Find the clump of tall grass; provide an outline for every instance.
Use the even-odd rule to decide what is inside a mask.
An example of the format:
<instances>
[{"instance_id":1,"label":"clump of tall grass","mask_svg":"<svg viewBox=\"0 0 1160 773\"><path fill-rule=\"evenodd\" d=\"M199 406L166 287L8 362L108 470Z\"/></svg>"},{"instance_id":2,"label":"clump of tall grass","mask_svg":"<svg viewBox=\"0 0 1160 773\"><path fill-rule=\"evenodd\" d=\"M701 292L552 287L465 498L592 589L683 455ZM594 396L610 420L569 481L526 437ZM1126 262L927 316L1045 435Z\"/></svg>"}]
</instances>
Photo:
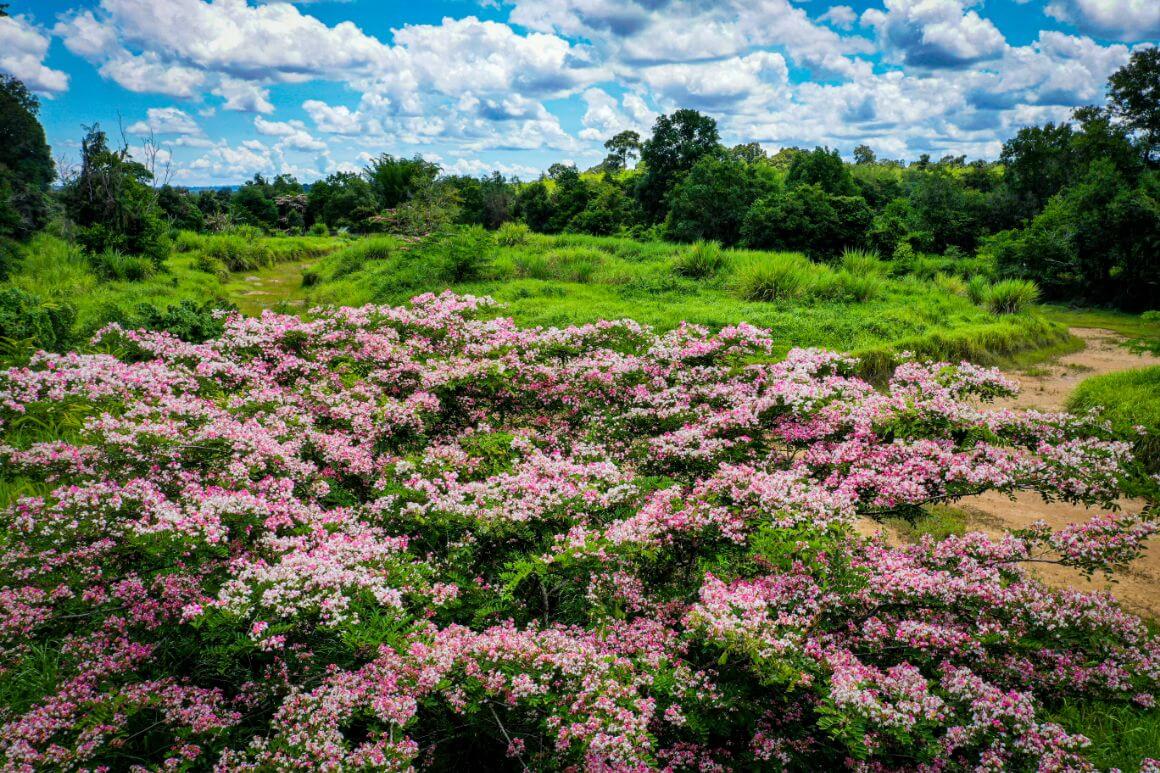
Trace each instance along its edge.
<instances>
[{"instance_id":1,"label":"clump of tall grass","mask_svg":"<svg viewBox=\"0 0 1160 773\"><path fill-rule=\"evenodd\" d=\"M946 293L954 295L966 295L968 290L968 283L960 277L942 272L937 273L932 281L934 285Z\"/></svg>"},{"instance_id":2,"label":"clump of tall grass","mask_svg":"<svg viewBox=\"0 0 1160 773\"><path fill-rule=\"evenodd\" d=\"M135 255L128 255L117 250L107 250L87 256L90 267L96 275L103 279L111 281L142 281L152 276L156 268L152 260L147 257Z\"/></svg>"},{"instance_id":3,"label":"clump of tall grass","mask_svg":"<svg viewBox=\"0 0 1160 773\"><path fill-rule=\"evenodd\" d=\"M531 233L530 229L526 224L518 222L506 222L501 225L495 233L495 238L496 244L502 247L514 247L521 246L527 243Z\"/></svg>"},{"instance_id":4,"label":"clump of tall grass","mask_svg":"<svg viewBox=\"0 0 1160 773\"><path fill-rule=\"evenodd\" d=\"M847 248L843 252L838 262L840 268L853 276L885 276L888 270L887 264L881 260L876 251L859 248Z\"/></svg>"},{"instance_id":5,"label":"clump of tall grass","mask_svg":"<svg viewBox=\"0 0 1160 773\"><path fill-rule=\"evenodd\" d=\"M673 263L673 271L678 275L696 279L708 278L717 274L727 265L728 260L719 243L712 241L698 241L689 248L678 253Z\"/></svg>"},{"instance_id":6,"label":"clump of tall grass","mask_svg":"<svg viewBox=\"0 0 1160 773\"><path fill-rule=\"evenodd\" d=\"M990 291L991 283L985 276L979 275L975 275L967 282L966 295L969 301L976 305L983 305Z\"/></svg>"},{"instance_id":7,"label":"clump of tall grass","mask_svg":"<svg viewBox=\"0 0 1160 773\"><path fill-rule=\"evenodd\" d=\"M1039 289L1033 281L1012 279L998 282L990 287L985 298L985 305L994 314L1012 314L1024 311L1039 299Z\"/></svg>"},{"instance_id":8,"label":"clump of tall grass","mask_svg":"<svg viewBox=\"0 0 1160 773\"><path fill-rule=\"evenodd\" d=\"M550 251L544 256L553 277L562 281L581 283L589 283L603 264L606 255L600 251L585 247L568 247Z\"/></svg>"},{"instance_id":9,"label":"clump of tall grass","mask_svg":"<svg viewBox=\"0 0 1160 773\"><path fill-rule=\"evenodd\" d=\"M798 299L807 295L815 283L816 267L802 255L795 253L771 253L761 258L749 260L736 267L732 281L733 289L737 296L746 301L763 302Z\"/></svg>"}]
</instances>

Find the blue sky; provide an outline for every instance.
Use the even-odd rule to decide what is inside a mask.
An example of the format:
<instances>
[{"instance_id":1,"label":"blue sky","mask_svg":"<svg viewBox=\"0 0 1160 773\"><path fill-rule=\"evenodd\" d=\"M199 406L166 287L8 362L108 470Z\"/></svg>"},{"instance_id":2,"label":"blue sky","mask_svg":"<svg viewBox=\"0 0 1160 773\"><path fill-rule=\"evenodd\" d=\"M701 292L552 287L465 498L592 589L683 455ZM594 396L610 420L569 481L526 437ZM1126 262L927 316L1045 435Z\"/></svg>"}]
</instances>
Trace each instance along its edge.
<instances>
[{"instance_id":1,"label":"blue sky","mask_svg":"<svg viewBox=\"0 0 1160 773\"><path fill-rule=\"evenodd\" d=\"M0 19L0 69L20 77L43 96L42 118L57 156L76 160L83 123L123 129L134 147L150 134L162 145L174 183L191 185L224 184L286 172L308 181L335 171L359 169L372 154L421 154L455 173L481 174L493 169L529 178L559 159L587 166L603 157L602 140L626 128L646 134L657 114L681 107L696 107L717 117L726 142L758 141L767 147L826 144L848 154L863 141L884 157L913 158L922 153L995 157L1004 138L1023 125L1064 118L1078 105L1103 102L1105 78L1126 61L1133 49L1160 40L1160 0L675 0L297 0L10 0L12 18Z\"/></svg>"}]
</instances>

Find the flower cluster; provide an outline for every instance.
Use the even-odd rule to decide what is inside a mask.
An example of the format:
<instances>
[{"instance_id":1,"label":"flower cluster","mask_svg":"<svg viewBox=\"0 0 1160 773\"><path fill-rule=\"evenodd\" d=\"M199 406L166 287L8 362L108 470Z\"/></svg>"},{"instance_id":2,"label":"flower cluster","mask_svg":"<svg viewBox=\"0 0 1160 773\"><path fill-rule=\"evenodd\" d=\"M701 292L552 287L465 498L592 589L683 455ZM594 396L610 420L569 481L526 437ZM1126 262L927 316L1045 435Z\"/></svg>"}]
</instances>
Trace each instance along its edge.
<instances>
[{"instance_id":1,"label":"flower cluster","mask_svg":"<svg viewBox=\"0 0 1160 773\"><path fill-rule=\"evenodd\" d=\"M629 320L558 329L522 329L492 314L489 298L423 295L404 307L315 310L308 316L228 317L222 337L193 345L165 333L107 328L92 342L100 354L36 355L27 366L0 374L0 461L10 502L0 513L0 765L5 769L406 769L428 767L620 770L856 767L867 770L1084 768L1086 740L1045 717L1063 699L1153 703L1160 678L1160 641L1107 595L1047 589L1027 567L1048 560L1095 572L1120 568L1138 555L1156 526L1145 517L1108 515L1054 532L1043 524L996 539L977 532L900 547L864 534L863 522L986 491L1027 492L1113 509L1130 467L1129 449L1088 418L988 410L985 401L1014 389L999 373L965 364L906 362L881 389L856 378L849 357L799 349L775 363L770 333L743 324L713 332L689 325L662 335Z\"/></svg>"}]
</instances>

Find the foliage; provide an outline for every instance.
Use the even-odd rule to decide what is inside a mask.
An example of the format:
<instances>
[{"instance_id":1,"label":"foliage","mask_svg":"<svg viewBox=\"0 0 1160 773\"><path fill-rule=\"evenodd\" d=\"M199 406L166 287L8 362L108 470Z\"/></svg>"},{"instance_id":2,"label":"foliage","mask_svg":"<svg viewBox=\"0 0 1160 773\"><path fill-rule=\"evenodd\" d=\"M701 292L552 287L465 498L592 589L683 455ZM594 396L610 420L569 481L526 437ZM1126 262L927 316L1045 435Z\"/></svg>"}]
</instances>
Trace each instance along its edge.
<instances>
[{"instance_id":1,"label":"foliage","mask_svg":"<svg viewBox=\"0 0 1160 773\"><path fill-rule=\"evenodd\" d=\"M97 125L88 129L82 144L82 165L76 177L66 183L60 194L66 213L77 226L77 240L89 253L96 254L111 251L143 256L159 267L168 256L170 247L167 228L155 192L150 186L152 174L144 165L132 159L126 147L115 151L109 147L107 135Z\"/></svg>"},{"instance_id":2,"label":"foliage","mask_svg":"<svg viewBox=\"0 0 1160 773\"><path fill-rule=\"evenodd\" d=\"M421 190L429 188L439 174L439 167L417 156L411 159L399 158L384 153L370 162L363 172L373 191L380 209L389 210L397 208L409 201Z\"/></svg>"},{"instance_id":3,"label":"foliage","mask_svg":"<svg viewBox=\"0 0 1160 773\"><path fill-rule=\"evenodd\" d=\"M1131 130L1140 134L1147 156L1153 160L1160 160L1160 50L1153 47L1143 47L1134 51L1128 63L1109 77L1108 92L1110 109Z\"/></svg>"},{"instance_id":4,"label":"foliage","mask_svg":"<svg viewBox=\"0 0 1160 773\"><path fill-rule=\"evenodd\" d=\"M727 156L707 155L695 164L673 189L669 198L669 208L665 223L665 237L678 242L691 242L699 240L713 240L728 246L736 245L740 241L745 214L759 194L759 185L750 166Z\"/></svg>"},{"instance_id":5,"label":"foliage","mask_svg":"<svg viewBox=\"0 0 1160 773\"><path fill-rule=\"evenodd\" d=\"M1160 367L1153 366L1085 379L1068 399L1068 409L1077 413L1095 410L1112 424L1125 439L1133 443L1136 455L1149 474L1160 474Z\"/></svg>"},{"instance_id":6,"label":"foliage","mask_svg":"<svg viewBox=\"0 0 1160 773\"><path fill-rule=\"evenodd\" d=\"M809 293L815 284L816 270L812 264L801 255L792 253L772 253L762 258L744 262L738 266L733 279L734 290L743 300L766 302L800 299Z\"/></svg>"},{"instance_id":7,"label":"foliage","mask_svg":"<svg viewBox=\"0 0 1160 773\"><path fill-rule=\"evenodd\" d=\"M616 770L664 767L912 770L924 765L1015 770L1084 768L1085 739L1055 722L1064 701L1122 707L1152 705L1160 641L1104 594L1048 591L1024 566L1045 560L1090 571L1115 571L1140 553L1155 524L1132 516L1103 516L1053 532L1044 525L996 537L967 532L898 547L858 534L858 518L892 518L984 491L1037 491L1044 496L1111 506L1131 456L1089 420L980 408L1014 389L997 371L908 361L880 391L850 375L852 359L817 350L797 350L773 364L770 332L742 324L713 333L689 324L662 335L630 321L523 331L506 319L475 319L492 305L486 297L423 295L407 306L330 309L307 321L284 315L227 319L221 337L194 345L160 333L109 328L96 343L111 354L38 355L27 367L0 373L3 476L35 491L0 511L7 542L1 573L0 753L9 767L57 768L405 769L409 766Z\"/></svg>"},{"instance_id":8,"label":"foliage","mask_svg":"<svg viewBox=\"0 0 1160 773\"><path fill-rule=\"evenodd\" d=\"M76 308L68 303L47 302L41 298L16 287L0 289L0 339L7 342L29 341L37 349L59 350L72 343L72 328L76 318Z\"/></svg>"},{"instance_id":9,"label":"foliage","mask_svg":"<svg viewBox=\"0 0 1160 773\"><path fill-rule=\"evenodd\" d=\"M1028 280L1003 280L990 286L986 292L984 302L992 313L999 314L1012 314L1024 311L1039 299L1039 289L1035 283Z\"/></svg>"},{"instance_id":10,"label":"foliage","mask_svg":"<svg viewBox=\"0 0 1160 773\"><path fill-rule=\"evenodd\" d=\"M679 275L696 279L703 279L718 275L728 264L728 259L718 242L702 240L679 252L673 262L673 271Z\"/></svg>"},{"instance_id":11,"label":"foliage","mask_svg":"<svg viewBox=\"0 0 1160 773\"><path fill-rule=\"evenodd\" d=\"M47 196L48 189L56 174L45 132L38 119L39 101L20 81L0 72L0 239L9 238L24 239L45 225L48 213Z\"/></svg>"},{"instance_id":12,"label":"foliage","mask_svg":"<svg viewBox=\"0 0 1160 773\"><path fill-rule=\"evenodd\" d=\"M719 135L715 119L690 109L680 109L669 115L661 115L655 120L652 136L644 142L641 151L641 160L645 169L636 186L636 195L646 219L654 223L661 222L665 216L669 193L676 185L681 177L695 166L702 158L715 152L718 147Z\"/></svg>"}]
</instances>

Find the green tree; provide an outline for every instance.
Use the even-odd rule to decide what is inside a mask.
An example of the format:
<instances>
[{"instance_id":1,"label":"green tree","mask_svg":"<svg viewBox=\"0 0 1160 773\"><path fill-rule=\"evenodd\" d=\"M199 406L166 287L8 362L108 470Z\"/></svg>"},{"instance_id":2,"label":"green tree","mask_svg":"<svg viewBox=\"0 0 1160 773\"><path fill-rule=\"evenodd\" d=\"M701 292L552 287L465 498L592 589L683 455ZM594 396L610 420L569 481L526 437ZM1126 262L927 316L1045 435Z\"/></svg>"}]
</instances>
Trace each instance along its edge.
<instances>
[{"instance_id":1,"label":"green tree","mask_svg":"<svg viewBox=\"0 0 1160 773\"><path fill-rule=\"evenodd\" d=\"M24 238L44 225L48 216L47 191L55 175L55 169L43 127L38 120L39 102L19 80L0 74L0 237Z\"/></svg>"},{"instance_id":2,"label":"green tree","mask_svg":"<svg viewBox=\"0 0 1160 773\"><path fill-rule=\"evenodd\" d=\"M364 173L376 196L380 207L384 209L393 209L411 198L418 191L433 182L439 175L440 167L417 155L410 159L400 158L384 153L374 160L365 168Z\"/></svg>"},{"instance_id":3,"label":"green tree","mask_svg":"<svg viewBox=\"0 0 1160 773\"><path fill-rule=\"evenodd\" d=\"M875 152L866 144L860 144L854 148L853 154L856 165L868 165L873 164L877 161Z\"/></svg>"},{"instance_id":4,"label":"green tree","mask_svg":"<svg viewBox=\"0 0 1160 773\"><path fill-rule=\"evenodd\" d=\"M665 223L665 231L668 238L678 241L714 240L730 247L739 241L745 215L760 193L756 179L749 165L726 154L705 156L680 180L670 195L670 207Z\"/></svg>"},{"instance_id":5,"label":"green tree","mask_svg":"<svg viewBox=\"0 0 1160 773\"><path fill-rule=\"evenodd\" d=\"M605 169L614 172L628 168L631 159L639 158L641 150L641 137L636 131L626 130L620 132L605 142L604 146L609 152L603 163Z\"/></svg>"},{"instance_id":6,"label":"green tree","mask_svg":"<svg viewBox=\"0 0 1160 773\"><path fill-rule=\"evenodd\" d=\"M1108 94L1111 112L1121 119L1130 130L1138 134L1146 155L1152 163L1160 162L1160 48L1148 47L1134 51L1127 65L1112 74L1108 83Z\"/></svg>"},{"instance_id":7,"label":"green tree","mask_svg":"<svg viewBox=\"0 0 1160 773\"><path fill-rule=\"evenodd\" d=\"M531 229L538 232L547 232L549 225L554 220L555 210L554 205L547 186L543 181L536 181L520 188L516 195L514 210L515 214Z\"/></svg>"},{"instance_id":8,"label":"green tree","mask_svg":"<svg viewBox=\"0 0 1160 773\"><path fill-rule=\"evenodd\" d=\"M818 186L831 195L853 196L858 193L853 177L837 151L817 146L814 151L800 153L794 156L790 164L786 180L788 186L794 186L802 184Z\"/></svg>"},{"instance_id":9,"label":"green tree","mask_svg":"<svg viewBox=\"0 0 1160 773\"><path fill-rule=\"evenodd\" d=\"M133 160L127 148L111 149L107 137L97 124L88 128L82 143L82 162L80 172L60 193L67 215L78 225L78 241L90 253L118 250L125 253L143 255L159 266L168 256L169 246L166 227L156 193L151 186L152 175L145 166Z\"/></svg>"},{"instance_id":10,"label":"green tree","mask_svg":"<svg viewBox=\"0 0 1160 773\"><path fill-rule=\"evenodd\" d=\"M666 214L669 193L677 183L701 158L719 148L719 135L715 119L691 109L680 109L671 114L658 117L654 125L652 137L643 144L640 157L645 169L636 187L636 197L645 216L651 222L661 222Z\"/></svg>"},{"instance_id":11,"label":"green tree","mask_svg":"<svg viewBox=\"0 0 1160 773\"><path fill-rule=\"evenodd\" d=\"M338 172L312 184L307 192L306 220L308 225L320 222L326 224L331 229L346 229L357 234L368 231L368 219L377 214L378 202L370 183L361 175L350 172Z\"/></svg>"}]
</instances>

